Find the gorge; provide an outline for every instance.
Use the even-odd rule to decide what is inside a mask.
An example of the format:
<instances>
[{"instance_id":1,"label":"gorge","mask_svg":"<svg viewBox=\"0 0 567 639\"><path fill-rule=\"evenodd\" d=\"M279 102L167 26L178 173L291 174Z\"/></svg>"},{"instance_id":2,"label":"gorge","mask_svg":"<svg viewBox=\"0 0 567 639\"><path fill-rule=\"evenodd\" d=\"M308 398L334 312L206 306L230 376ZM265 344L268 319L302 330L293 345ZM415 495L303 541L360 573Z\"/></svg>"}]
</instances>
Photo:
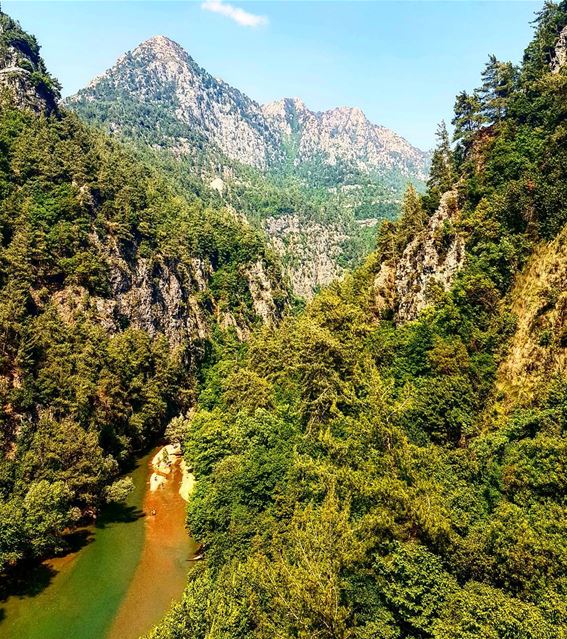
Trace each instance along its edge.
<instances>
[{"instance_id":1,"label":"gorge","mask_svg":"<svg viewBox=\"0 0 567 639\"><path fill-rule=\"evenodd\" d=\"M489 56L477 87L457 94L451 126L439 125L436 149L428 157L351 108L312 113L298 98L263 106L202 70L178 44L161 35L145 41L79 93L63 102L32 37L3 12L0 19L0 637L114 639L416 639L567 639L567 144L567 0L545 3L536 16L533 36L518 65ZM178 492L190 469L192 489L186 506ZM171 449L155 449L164 436Z\"/></svg>"}]
</instances>

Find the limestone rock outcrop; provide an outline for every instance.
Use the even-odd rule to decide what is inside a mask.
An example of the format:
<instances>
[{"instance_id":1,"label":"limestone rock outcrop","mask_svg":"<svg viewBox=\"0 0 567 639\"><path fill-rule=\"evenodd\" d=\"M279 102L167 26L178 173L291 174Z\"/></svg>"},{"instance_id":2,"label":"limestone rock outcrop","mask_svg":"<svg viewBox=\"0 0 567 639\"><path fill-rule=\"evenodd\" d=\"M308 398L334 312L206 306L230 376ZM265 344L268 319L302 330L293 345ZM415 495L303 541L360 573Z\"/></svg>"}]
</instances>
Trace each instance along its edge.
<instances>
[{"instance_id":1,"label":"limestone rock outcrop","mask_svg":"<svg viewBox=\"0 0 567 639\"><path fill-rule=\"evenodd\" d=\"M462 267L465 259L465 239L455 227L459 214L456 191L449 191L444 194L436 211L428 220L425 228L410 241L397 259L385 261L381 264L374 281L374 295L376 312L383 315L391 313L399 324L416 319L420 312L433 302L436 292L449 290L453 283L455 276Z\"/></svg>"},{"instance_id":2,"label":"limestone rock outcrop","mask_svg":"<svg viewBox=\"0 0 567 639\"><path fill-rule=\"evenodd\" d=\"M451 191L444 194L437 210L429 220L426 227L405 249L397 265L395 280L397 303L397 317L399 321L409 321L415 318L430 302L436 288L445 291L449 289L456 273L461 269L465 255L464 238L456 232L453 225L458 211L456 193Z\"/></svg>"},{"instance_id":3,"label":"limestone rock outcrop","mask_svg":"<svg viewBox=\"0 0 567 639\"><path fill-rule=\"evenodd\" d=\"M39 46L34 38L23 31L18 23L8 16L0 11L0 92L4 93L20 108L28 108L38 112L50 113L55 110L57 101L59 97L59 85L49 74L39 53Z\"/></svg>"},{"instance_id":4,"label":"limestone rock outcrop","mask_svg":"<svg viewBox=\"0 0 567 639\"><path fill-rule=\"evenodd\" d=\"M552 56L550 62L550 67L553 73L558 73L567 61L567 26L561 30Z\"/></svg>"}]
</instances>

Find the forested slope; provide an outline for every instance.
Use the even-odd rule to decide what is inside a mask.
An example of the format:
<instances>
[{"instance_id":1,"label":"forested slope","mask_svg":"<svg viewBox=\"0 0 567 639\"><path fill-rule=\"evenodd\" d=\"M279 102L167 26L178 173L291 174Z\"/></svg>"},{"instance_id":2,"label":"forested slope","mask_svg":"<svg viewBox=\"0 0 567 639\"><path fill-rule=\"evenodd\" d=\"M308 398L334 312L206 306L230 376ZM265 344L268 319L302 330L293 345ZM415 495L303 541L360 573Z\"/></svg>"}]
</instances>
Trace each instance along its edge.
<instances>
[{"instance_id":1,"label":"forested slope","mask_svg":"<svg viewBox=\"0 0 567 639\"><path fill-rule=\"evenodd\" d=\"M43 557L62 546L61 532L95 513L104 500L121 492L107 488L135 453L159 437L171 417L192 404L195 373L216 332L224 330L244 338L255 325L277 321L289 301L278 265L258 233L225 210L206 209L198 199L188 201L154 168L133 160L129 152L106 136L83 125L75 115L57 108L57 85L44 68L36 41L5 14L0 15L0 575L23 559Z\"/></svg>"},{"instance_id":2,"label":"forested slope","mask_svg":"<svg viewBox=\"0 0 567 639\"><path fill-rule=\"evenodd\" d=\"M546 5L538 16L535 35L519 68L491 57L482 74L482 88L457 96L454 118L456 143L452 149L442 129L425 197L409 190L400 222L382 226L377 249L362 268L318 296L300 317L286 319L279 328L260 330L246 347L226 344L224 355L208 368L197 413L186 420L186 457L198 478L187 517L193 534L204 544L204 561L191 571L185 597L151 636L157 638L325 638L546 639L567 637L567 420L564 229L567 222L567 72L563 45L567 31L567 2Z\"/></svg>"}]
</instances>

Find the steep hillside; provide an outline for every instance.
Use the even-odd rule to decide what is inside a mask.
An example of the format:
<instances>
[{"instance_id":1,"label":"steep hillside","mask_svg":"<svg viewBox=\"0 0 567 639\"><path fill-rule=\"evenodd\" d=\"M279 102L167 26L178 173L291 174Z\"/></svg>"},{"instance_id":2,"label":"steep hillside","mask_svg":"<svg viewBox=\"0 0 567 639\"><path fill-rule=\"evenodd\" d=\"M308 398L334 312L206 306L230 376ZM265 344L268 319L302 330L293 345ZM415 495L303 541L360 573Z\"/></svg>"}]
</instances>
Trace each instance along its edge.
<instances>
[{"instance_id":1,"label":"steep hillside","mask_svg":"<svg viewBox=\"0 0 567 639\"><path fill-rule=\"evenodd\" d=\"M207 73L175 42L157 35L120 58L115 65L66 102L85 120L152 150L185 188L239 210L272 237L298 294L306 296L341 275L345 266L352 266L368 253L372 245L372 228L380 219L396 217L402 190L408 180L418 184L425 179L429 157L393 132L369 122L359 109L337 109L315 114L297 100L285 100L262 107L241 92ZM290 226L279 218L293 219L294 236L292 241L278 230ZM329 239L325 245L313 241L320 234Z\"/></svg>"},{"instance_id":2,"label":"steep hillside","mask_svg":"<svg viewBox=\"0 0 567 639\"><path fill-rule=\"evenodd\" d=\"M498 388L505 397L508 404L526 406L532 405L538 394L550 379L565 378L567 374L567 229L564 229L555 239L536 248L522 274L518 277L510 296L511 310L517 321L517 326L498 369Z\"/></svg>"},{"instance_id":3,"label":"steep hillside","mask_svg":"<svg viewBox=\"0 0 567 639\"><path fill-rule=\"evenodd\" d=\"M186 419L185 455L196 474L196 489L189 505L189 526L204 547L204 561L191 572L185 597L151 635L152 639L268 638L497 639L564 639L567 635L567 399L565 321L565 235L567 227L567 67L562 63L567 19L567 2L547 3L537 18L535 35L519 68L490 56L478 90L458 94L455 107L455 143L452 147L442 129L425 195L408 190L399 222L381 225L377 250L359 270L317 296L301 316L286 319L278 328L258 331L244 353L227 351L207 372L196 412Z\"/></svg>"},{"instance_id":4,"label":"steep hillside","mask_svg":"<svg viewBox=\"0 0 567 639\"><path fill-rule=\"evenodd\" d=\"M85 126L75 115L56 108L56 85L46 72L36 42L5 14L0 13L0 68L10 71L0 75L0 384L0 574L22 560L41 557L61 547L63 531L94 514L109 493L107 489L125 463L163 432L169 418L194 402L195 374L217 334L223 331L244 338L257 324L277 322L289 302L279 266L259 234L229 211L208 209L199 200L186 201L168 180L151 167L133 160L130 153L106 136Z\"/></svg>"},{"instance_id":5,"label":"steep hillside","mask_svg":"<svg viewBox=\"0 0 567 639\"><path fill-rule=\"evenodd\" d=\"M427 155L411 145L403 138L387 128L371 123L360 109L344 107L321 112L310 111L301 100L289 98L263 105L263 111L271 125L280 132L290 151L294 166L299 167L320 160L332 166L341 163L348 163L364 173L380 176L395 175L425 181L427 177Z\"/></svg>"}]
</instances>

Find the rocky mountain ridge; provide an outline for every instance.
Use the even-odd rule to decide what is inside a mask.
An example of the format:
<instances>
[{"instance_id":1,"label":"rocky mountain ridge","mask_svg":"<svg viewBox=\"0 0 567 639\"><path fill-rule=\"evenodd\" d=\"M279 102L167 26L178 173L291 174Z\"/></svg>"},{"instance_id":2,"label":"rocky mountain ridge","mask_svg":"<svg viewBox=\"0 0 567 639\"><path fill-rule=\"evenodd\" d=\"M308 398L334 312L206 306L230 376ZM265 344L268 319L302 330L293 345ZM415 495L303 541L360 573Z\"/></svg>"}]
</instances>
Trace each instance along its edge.
<instances>
[{"instance_id":1,"label":"rocky mountain ridge","mask_svg":"<svg viewBox=\"0 0 567 639\"><path fill-rule=\"evenodd\" d=\"M338 107L322 112L316 112L309 110L300 98L287 98L263 105L262 109L271 124L291 140L296 148L296 156L293 161L296 166L323 156L326 163L332 165L346 161L361 171L371 174L379 174L388 171L397 171L403 176L425 180L427 176L427 154L414 147L403 138L387 128L370 122L361 109L354 107Z\"/></svg>"},{"instance_id":2,"label":"rocky mountain ridge","mask_svg":"<svg viewBox=\"0 0 567 639\"><path fill-rule=\"evenodd\" d=\"M159 106L181 126L177 135L173 134L170 142L182 151L185 141L194 137L213 145L228 159L265 170L278 168L289 155L290 137L299 139L292 145L298 147L292 161L296 165L318 158L333 166L339 161L350 163L368 173L394 171L403 176L422 180L426 177L428 154L414 147L400 136L384 127L370 123L359 108L338 108L318 113L311 111L298 99L286 99L261 106L237 89L214 77L198 65L180 45L165 36L154 36L119 58L113 67L93 80L87 87L68 99L68 105L78 108L92 102L101 102L107 118L106 123L111 129L120 130L119 105L111 104L127 95L128 99Z\"/></svg>"}]
</instances>

